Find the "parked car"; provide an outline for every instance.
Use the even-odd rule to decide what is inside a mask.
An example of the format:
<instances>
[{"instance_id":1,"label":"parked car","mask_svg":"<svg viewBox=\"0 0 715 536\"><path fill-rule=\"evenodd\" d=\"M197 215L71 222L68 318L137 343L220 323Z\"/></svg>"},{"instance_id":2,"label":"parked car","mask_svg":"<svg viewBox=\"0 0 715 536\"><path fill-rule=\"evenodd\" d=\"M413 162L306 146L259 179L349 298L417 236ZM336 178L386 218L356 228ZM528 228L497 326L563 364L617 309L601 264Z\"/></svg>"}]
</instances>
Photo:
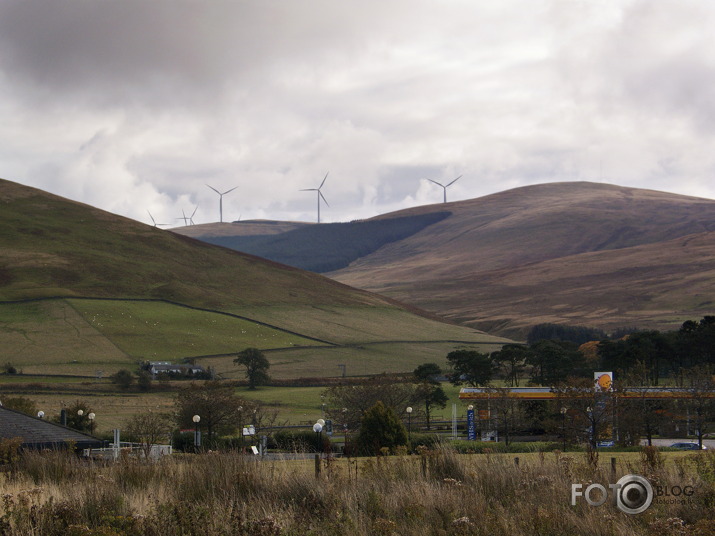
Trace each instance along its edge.
<instances>
[{"instance_id":1,"label":"parked car","mask_svg":"<svg viewBox=\"0 0 715 536\"><path fill-rule=\"evenodd\" d=\"M671 445L671 448L674 448L682 450L700 450L698 443L684 442L679 442ZM704 444L702 447L703 450L707 450L707 448Z\"/></svg>"}]
</instances>

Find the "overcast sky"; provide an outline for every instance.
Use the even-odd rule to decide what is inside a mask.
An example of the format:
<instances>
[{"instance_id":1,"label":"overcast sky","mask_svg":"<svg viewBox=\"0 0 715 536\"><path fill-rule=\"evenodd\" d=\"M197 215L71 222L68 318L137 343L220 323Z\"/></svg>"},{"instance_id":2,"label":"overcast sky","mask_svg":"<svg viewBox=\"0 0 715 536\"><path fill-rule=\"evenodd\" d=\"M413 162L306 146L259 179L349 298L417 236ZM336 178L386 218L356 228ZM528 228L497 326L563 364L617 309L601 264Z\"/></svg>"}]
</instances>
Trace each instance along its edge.
<instances>
[{"instance_id":1,"label":"overcast sky","mask_svg":"<svg viewBox=\"0 0 715 536\"><path fill-rule=\"evenodd\" d=\"M223 191L239 187L224 198L224 221L255 218L315 221L316 193L298 190L318 187L326 173L330 173L322 191L330 205L320 209L323 221L346 221L442 200L442 190L425 179L446 183L462 175L448 190L448 200L468 199L524 185L557 181L596 181L715 198L715 2L680 0L387 0L179 1L144 0L1 0L0 5L0 176L148 223L150 210L158 222L179 225L177 218L195 211L195 223L219 221L218 197L206 184Z\"/></svg>"}]
</instances>

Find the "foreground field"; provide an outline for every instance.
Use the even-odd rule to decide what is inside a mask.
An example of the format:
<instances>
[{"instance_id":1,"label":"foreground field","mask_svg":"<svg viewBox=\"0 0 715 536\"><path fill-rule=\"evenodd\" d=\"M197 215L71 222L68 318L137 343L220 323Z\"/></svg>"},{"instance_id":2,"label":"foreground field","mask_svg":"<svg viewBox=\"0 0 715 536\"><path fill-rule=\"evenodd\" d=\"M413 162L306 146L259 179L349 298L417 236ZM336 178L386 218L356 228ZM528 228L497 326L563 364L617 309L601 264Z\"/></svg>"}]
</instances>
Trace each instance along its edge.
<instances>
[{"instance_id":1,"label":"foreground field","mask_svg":"<svg viewBox=\"0 0 715 536\"><path fill-rule=\"evenodd\" d=\"M262 460L233 453L174 456L152 464L126 458L107 466L84 463L70 456L55 453L31 454L11 464L2 476L3 503L0 509L0 526L3 534L83 535L249 535L266 536L297 535L544 535L707 535L715 532L715 453L680 455L667 465L659 453L619 460L613 473L607 460L597 460L581 455L550 454L523 456L517 464L512 456L484 455L458 455L445 448L409 456L331 460L323 459L317 475L312 461L288 460ZM589 506L582 497L572 505L572 485L611 484L627 474L644 475L656 490L652 505L643 514L627 515L609 501L600 506Z\"/></svg>"}]
</instances>

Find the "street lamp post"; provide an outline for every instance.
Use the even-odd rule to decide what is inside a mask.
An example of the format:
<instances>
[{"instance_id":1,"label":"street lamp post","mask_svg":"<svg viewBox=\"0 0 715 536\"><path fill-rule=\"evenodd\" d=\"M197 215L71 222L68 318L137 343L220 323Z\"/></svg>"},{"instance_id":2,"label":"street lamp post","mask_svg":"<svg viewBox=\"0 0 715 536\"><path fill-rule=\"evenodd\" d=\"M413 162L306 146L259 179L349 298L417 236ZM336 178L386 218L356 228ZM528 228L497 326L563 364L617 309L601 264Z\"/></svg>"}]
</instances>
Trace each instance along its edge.
<instances>
[{"instance_id":1,"label":"street lamp post","mask_svg":"<svg viewBox=\"0 0 715 536\"><path fill-rule=\"evenodd\" d=\"M321 447L322 440L321 442L321 434L323 427L323 426L320 422L321 419L313 425L313 430L316 434L317 448L317 452L321 452L322 448Z\"/></svg>"},{"instance_id":2,"label":"street lamp post","mask_svg":"<svg viewBox=\"0 0 715 536\"><path fill-rule=\"evenodd\" d=\"M347 421L347 408L343 406L342 411L343 428L344 436L344 445L343 452L350 458L349 433L349 429Z\"/></svg>"},{"instance_id":3,"label":"street lamp post","mask_svg":"<svg viewBox=\"0 0 715 536\"><path fill-rule=\"evenodd\" d=\"M195 425L194 444L195 449L198 450L198 446L199 448L201 444L201 439L199 427L200 417L199 415L195 415L191 418Z\"/></svg>"},{"instance_id":4,"label":"street lamp post","mask_svg":"<svg viewBox=\"0 0 715 536\"><path fill-rule=\"evenodd\" d=\"M411 443L411 414L413 410L413 408L409 406L406 409L406 410L408 417L408 443Z\"/></svg>"},{"instance_id":5,"label":"street lamp post","mask_svg":"<svg viewBox=\"0 0 715 536\"><path fill-rule=\"evenodd\" d=\"M90 435L93 435L94 423L95 418L96 416L94 412L90 412L88 415L88 417L90 425Z\"/></svg>"},{"instance_id":6,"label":"street lamp post","mask_svg":"<svg viewBox=\"0 0 715 536\"><path fill-rule=\"evenodd\" d=\"M239 425L238 429L239 433L239 451L242 455L243 453L243 428L242 423L243 419L242 414L243 408L244 407L240 406L238 407Z\"/></svg>"},{"instance_id":7,"label":"street lamp post","mask_svg":"<svg viewBox=\"0 0 715 536\"><path fill-rule=\"evenodd\" d=\"M75 425L77 430L82 431L84 431L83 420L82 418L84 414L84 410L80 409L76 412L78 417Z\"/></svg>"}]
</instances>

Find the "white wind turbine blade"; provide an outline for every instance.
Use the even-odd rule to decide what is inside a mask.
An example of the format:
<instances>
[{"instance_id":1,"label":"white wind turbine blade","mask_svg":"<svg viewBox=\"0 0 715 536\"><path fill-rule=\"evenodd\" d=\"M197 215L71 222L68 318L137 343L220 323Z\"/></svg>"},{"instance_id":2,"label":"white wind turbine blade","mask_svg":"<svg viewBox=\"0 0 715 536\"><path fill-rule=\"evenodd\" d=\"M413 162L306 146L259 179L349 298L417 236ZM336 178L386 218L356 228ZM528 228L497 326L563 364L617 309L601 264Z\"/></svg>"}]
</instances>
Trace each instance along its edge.
<instances>
[{"instance_id":1,"label":"white wind turbine blade","mask_svg":"<svg viewBox=\"0 0 715 536\"><path fill-rule=\"evenodd\" d=\"M326 205L326 206L330 206L329 205L325 197L320 190L317 190L319 195L323 200Z\"/></svg>"},{"instance_id":2,"label":"white wind turbine blade","mask_svg":"<svg viewBox=\"0 0 715 536\"><path fill-rule=\"evenodd\" d=\"M329 172L327 172L325 176L318 189L319 191L322 188L328 176Z\"/></svg>"},{"instance_id":3,"label":"white wind turbine blade","mask_svg":"<svg viewBox=\"0 0 715 536\"><path fill-rule=\"evenodd\" d=\"M448 187L455 183L458 180L463 176L461 175L460 175L452 181L445 186Z\"/></svg>"}]
</instances>

